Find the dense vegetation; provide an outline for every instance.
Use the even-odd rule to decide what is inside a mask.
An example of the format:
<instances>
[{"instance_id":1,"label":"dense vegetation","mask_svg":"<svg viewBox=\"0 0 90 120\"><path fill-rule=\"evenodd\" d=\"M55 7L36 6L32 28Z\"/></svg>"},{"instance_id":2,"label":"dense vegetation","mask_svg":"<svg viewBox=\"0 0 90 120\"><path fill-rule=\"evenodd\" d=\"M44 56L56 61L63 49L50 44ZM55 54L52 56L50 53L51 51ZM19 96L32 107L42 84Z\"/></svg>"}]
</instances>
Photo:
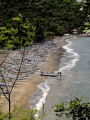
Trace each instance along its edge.
<instances>
[{"instance_id":1,"label":"dense vegetation","mask_svg":"<svg viewBox=\"0 0 90 120\"><path fill-rule=\"evenodd\" d=\"M16 49L14 48L22 46L24 47L29 46L31 45L35 35L35 27L31 24L30 23L27 19L23 18L22 14L20 14L16 17L12 18L11 22L12 23L7 25L9 26L4 27L0 27L0 46L1 48L5 48L6 47Z\"/></svg>"},{"instance_id":2,"label":"dense vegetation","mask_svg":"<svg viewBox=\"0 0 90 120\"><path fill-rule=\"evenodd\" d=\"M34 41L36 42L40 42L44 40L49 36L58 35L62 35L65 33L72 33L72 30L75 28L82 29L82 27L87 18L87 16L90 12L89 5L90 4L89 0L85 3L83 2L79 2L76 0L0 0L0 26L5 26L3 27L10 26L11 22L11 19L15 17L19 14L21 13L24 19L28 18L27 19L30 23L31 24L35 27L36 27ZM83 7L83 9L81 10L79 9Z\"/></svg>"},{"instance_id":3,"label":"dense vegetation","mask_svg":"<svg viewBox=\"0 0 90 120\"><path fill-rule=\"evenodd\" d=\"M36 42L40 42L44 40L48 37L50 36L57 35L61 35L61 36L66 33L72 33L73 28L79 29L81 32L87 25L90 30L90 0L86 0L86 2L82 1L83 2L79 2L76 0L0 0L0 48L2 48L6 47L15 49L18 47L22 46L24 47L29 46L32 44L33 40ZM69 107L70 108L65 108L64 104L58 105L56 107L56 112L70 116L71 115L73 120L83 120L90 119L90 103L80 103L79 98L75 100L70 102ZM2 113L2 111L0 111L0 118L1 120L8 119L6 120L10 119L8 118L9 116L11 120L35 120L34 116L36 112L36 110L33 114L31 110L28 114L25 113L25 116L21 116L23 115L22 113L20 117L19 115L18 118L12 115L11 117L7 114ZM85 26L82 25L84 24Z\"/></svg>"}]
</instances>

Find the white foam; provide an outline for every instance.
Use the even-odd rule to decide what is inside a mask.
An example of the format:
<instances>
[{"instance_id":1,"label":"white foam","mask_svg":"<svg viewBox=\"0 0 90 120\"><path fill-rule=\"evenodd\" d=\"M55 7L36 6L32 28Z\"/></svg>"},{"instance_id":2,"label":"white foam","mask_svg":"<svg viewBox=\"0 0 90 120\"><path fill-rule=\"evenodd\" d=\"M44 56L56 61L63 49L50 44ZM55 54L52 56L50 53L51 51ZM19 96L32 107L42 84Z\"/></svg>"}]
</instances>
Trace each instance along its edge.
<instances>
[{"instance_id":1,"label":"white foam","mask_svg":"<svg viewBox=\"0 0 90 120\"><path fill-rule=\"evenodd\" d=\"M59 73L60 72L64 73L62 72L67 69L68 70L75 66L77 61L79 60L79 54L75 52L74 51L74 50L70 48L70 47L72 43L71 41L67 40L65 40L69 43L66 45L62 47L69 53L72 54L73 58L73 59L70 60L69 63L68 63L63 67L59 69ZM46 98L49 90L50 88L47 82L48 81L46 81L42 83L37 86L42 92L42 95L38 102L38 104L37 102L34 108L38 110L38 111L41 110L43 103L45 103ZM38 117L38 113L34 116L37 117ZM57 72L58 72L58 71L54 71Z\"/></svg>"},{"instance_id":2,"label":"white foam","mask_svg":"<svg viewBox=\"0 0 90 120\"><path fill-rule=\"evenodd\" d=\"M35 106L35 109L40 110L41 110L43 103L45 103L45 100L47 95L50 88L48 84L46 83L48 82L44 82L40 84L37 86L37 87L42 90L42 92L43 96Z\"/></svg>"},{"instance_id":3,"label":"white foam","mask_svg":"<svg viewBox=\"0 0 90 120\"><path fill-rule=\"evenodd\" d=\"M75 66L77 61L79 60L79 54L75 52L74 51L74 50L70 48L70 47L72 43L72 42L67 39L66 42L67 40L68 44L62 47L69 53L72 54L73 57L74 55L73 59L70 60L69 63L65 64L67 65L59 69L59 73L61 71L63 74L63 71L67 69L68 70ZM43 96L35 106L35 107L37 110L41 110L42 104L43 103L45 103L45 100L47 95L50 88L48 84L46 83L48 82L45 82L41 83L39 86L38 84L38 88L42 90L43 94Z\"/></svg>"},{"instance_id":4,"label":"white foam","mask_svg":"<svg viewBox=\"0 0 90 120\"><path fill-rule=\"evenodd\" d=\"M75 57L68 62L70 63L65 64L67 65L59 69L59 73L60 72L64 73L64 70L68 70L71 69L71 68L76 66L76 63L79 59L79 54L77 53L72 49L70 47L72 43L72 42L67 39L66 42L67 40L68 44L62 47L68 52L68 53L73 54L71 55Z\"/></svg>"},{"instance_id":5,"label":"white foam","mask_svg":"<svg viewBox=\"0 0 90 120\"><path fill-rule=\"evenodd\" d=\"M40 89L42 92L41 96L37 96L36 99L35 100L36 102L37 97L39 98L37 103L35 104L36 105L32 107L30 104L30 108L32 108L33 110L33 108L37 110L37 112L34 117L36 118L34 119L38 119L39 115L39 111L41 110L43 105L45 102L48 92L50 88L47 82L48 81L46 81L42 83L37 86L39 90Z\"/></svg>"}]
</instances>

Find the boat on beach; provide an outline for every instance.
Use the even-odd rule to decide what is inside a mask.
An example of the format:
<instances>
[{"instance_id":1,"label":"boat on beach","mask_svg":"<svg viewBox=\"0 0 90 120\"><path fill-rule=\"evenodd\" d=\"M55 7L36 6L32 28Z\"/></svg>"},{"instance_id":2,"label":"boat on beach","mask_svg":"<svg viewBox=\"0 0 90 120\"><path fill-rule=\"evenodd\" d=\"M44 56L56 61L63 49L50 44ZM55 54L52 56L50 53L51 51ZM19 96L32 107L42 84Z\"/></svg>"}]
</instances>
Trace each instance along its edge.
<instances>
[{"instance_id":1,"label":"boat on beach","mask_svg":"<svg viewBox=\"0 0 90 120\"><path fill-rule=\"evenodd\" d=\"M41 76L46 76L55 77L60 76L61 78L61 72L56 73L52 72L51 73L47 71L48 72L45 72L41 71Z\"/></svg>"}]
</instances>

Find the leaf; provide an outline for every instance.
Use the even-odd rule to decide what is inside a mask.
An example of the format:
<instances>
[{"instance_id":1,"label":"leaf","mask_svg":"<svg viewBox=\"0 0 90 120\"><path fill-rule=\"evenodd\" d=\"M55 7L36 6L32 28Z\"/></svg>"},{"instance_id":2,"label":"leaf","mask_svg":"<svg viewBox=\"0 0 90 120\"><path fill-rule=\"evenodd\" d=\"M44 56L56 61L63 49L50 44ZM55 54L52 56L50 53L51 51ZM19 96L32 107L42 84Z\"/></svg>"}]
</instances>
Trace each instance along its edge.
<instances>
[{"instance_id":1,"label":"leaf","mask_svg":"<svg viewBox=\"0 0 90 120\"><path fill-rule=\"evenodd\" d=\"M14 21L20 21L22 19L20 18L16 17L11 19Z\"/></svg>"},{"instance_id":2,"label":"leaf","mask_svg":"<svg viewBox=\"0 0 90 120\"><path fill-rule=\"evenodd\" d=\"M6 30L6 27L0 27L0 30Z\"/></svg>"},{"instance_id":3,"label":"leaf","mask_svg":"<svg viewBox=\"0 0 90 120\"><path fill-rule=\"evenodd\" d=\"M84 25L90 27L90 22L85 22Z\"/></svg>"}]
</instances>

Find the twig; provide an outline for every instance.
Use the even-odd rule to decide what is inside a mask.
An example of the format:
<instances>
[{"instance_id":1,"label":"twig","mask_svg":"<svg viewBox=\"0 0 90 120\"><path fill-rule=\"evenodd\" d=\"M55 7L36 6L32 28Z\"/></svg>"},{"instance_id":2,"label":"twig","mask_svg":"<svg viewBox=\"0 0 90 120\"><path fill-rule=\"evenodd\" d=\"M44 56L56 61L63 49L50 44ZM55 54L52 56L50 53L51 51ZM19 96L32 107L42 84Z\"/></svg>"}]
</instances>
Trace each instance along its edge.
<instances>
[{"instance_id":1,"label":"twig","mask_svg":"<svg viewBox=\"0 0 90 120\"><path fill-rule=\"evenodd\" d=\"M20 66L15 80L10 91L10 95L16 82L19 76L21 69L22 64L24 59L25 53L25 46L24 48L23 55L21 52L22 56L21 55L22 58L20 64Z\"/></svg>"}]
</instances>

